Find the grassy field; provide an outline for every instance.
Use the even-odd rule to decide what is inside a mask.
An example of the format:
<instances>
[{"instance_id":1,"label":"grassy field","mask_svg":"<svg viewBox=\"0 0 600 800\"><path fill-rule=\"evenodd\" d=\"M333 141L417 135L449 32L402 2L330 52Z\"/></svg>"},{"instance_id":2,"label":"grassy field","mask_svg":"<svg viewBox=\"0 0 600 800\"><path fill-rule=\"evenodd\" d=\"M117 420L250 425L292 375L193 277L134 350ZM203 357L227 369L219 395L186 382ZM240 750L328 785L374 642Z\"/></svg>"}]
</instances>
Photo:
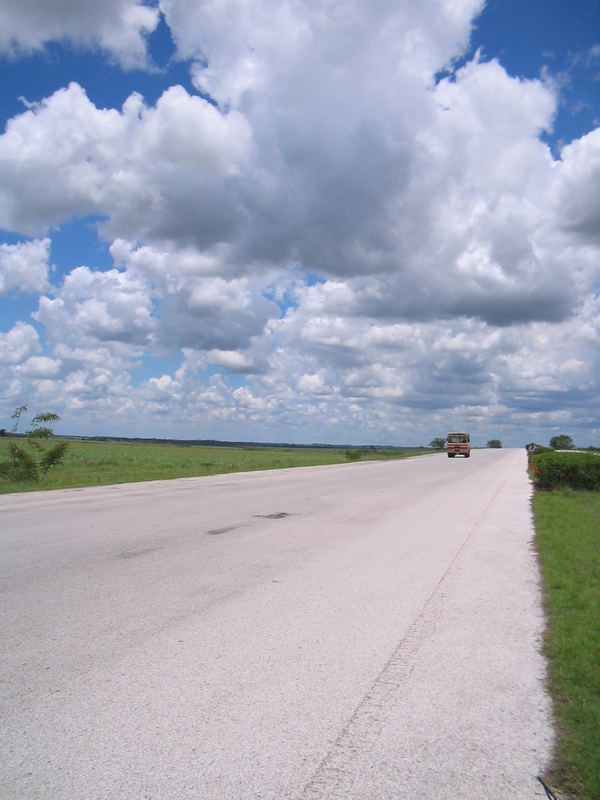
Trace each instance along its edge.
<instances>
[{"instance_id":1,"label":"grassy field","mask_svg":"<svg viewBox=\"0 0 600 800\"><path fill-rule=\"evenodd\" d=\"M549 621L544 651L549 660L549 677L558 729L558 740L553 770L548 779L554 788L577 800L597 800L600 796L600 493L565 489L551 492L536 492L533 502L538 544L544 580Z\"/></svg>"},{"instance_id":2,"label":"grassy field","mask_svg":"<svg viewBox=\"0 0 600 800\"><path fill-rule=\"evenodd\" d=\"M355 450L324 448L240 446L212 446L165 443L110 441L70 440L64 464L50 470L44 480L28 483L17 483L0 477L0 493L74 487L209 475L233 472L331 464L361 459L365 460L399 458L431 452L425 449L375 449ZM7 460L10 436L0 440L0 463ZM20 439L17 443L26 447L24 440Z\"/></svg>"}]
</instances>

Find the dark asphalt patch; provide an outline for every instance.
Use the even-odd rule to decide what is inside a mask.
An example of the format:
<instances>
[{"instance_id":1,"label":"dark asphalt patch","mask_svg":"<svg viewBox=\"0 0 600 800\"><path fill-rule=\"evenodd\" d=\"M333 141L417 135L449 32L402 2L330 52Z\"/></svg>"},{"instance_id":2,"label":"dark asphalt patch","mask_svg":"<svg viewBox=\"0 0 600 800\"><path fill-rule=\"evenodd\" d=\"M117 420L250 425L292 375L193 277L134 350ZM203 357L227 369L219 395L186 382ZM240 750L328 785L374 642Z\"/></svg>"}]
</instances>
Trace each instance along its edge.
<instances>
[{"instance_id":1,"label":"dark asphalt patch","mask_svg":"<svg viewBox=\"0 0 600 800\"><path fill-rule=\"evenodd\" d=\"M275 512L277 513L265 514L260 514L254 515L255 518L272 519L281 519L290 516L290 514L286 512Z\"/></svg>"},{"instance_id":2,"label":"dark asphalt patch","mask_svg":"<svg viewBox=\"0 0 600 800\"><path fill-rule=\"evenodd\" d=\"M219 535L230 532L237 529L240 526L236 525L228 526L221 528L214 529L207 531L207 535Z\"/></svg>"},{"instance_id":3,"label":"dark asphalt patch","mask_svg":"<svg viewBox=\"0 0 600 800\"><path fill-rule=\"evenodd\" d=\"M130 559L139 557L159 550L163 548L148 548L144 549L130 551L125 551L120 553L115 556L119 559Z\"/></svg>"},{"instance_id":4,"label":"dark asphalt patch","mask_svg":"<svg viewBox=\"0 0 600 800\"><path fill-rule=\"evenodd\" d=\"M235 525L227 526L220 528L214 529L207 531L207 535L215 536L227 533L238 529L243 526L239 524ZM265 519L274 519L272 520L282 519L291 515L287 512L274 512L276 513L264 514L257 514L253 515L254 518Z\"/></svg>"}]
</instances>

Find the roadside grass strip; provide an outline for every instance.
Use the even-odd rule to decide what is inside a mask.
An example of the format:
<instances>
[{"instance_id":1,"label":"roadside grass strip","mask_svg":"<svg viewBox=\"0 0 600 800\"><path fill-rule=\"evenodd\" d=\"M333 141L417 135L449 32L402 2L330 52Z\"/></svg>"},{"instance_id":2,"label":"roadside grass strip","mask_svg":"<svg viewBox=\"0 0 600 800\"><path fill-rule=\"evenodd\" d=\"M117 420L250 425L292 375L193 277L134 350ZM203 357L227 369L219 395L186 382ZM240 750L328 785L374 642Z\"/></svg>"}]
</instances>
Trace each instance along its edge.
<instances>
[{"instance_id":1,"label":"roadside grass strip","mask_svg":"<svg viewBox=\"0 0 600 800\"><path fill-rule=\"evenodd\" d=\"M64 463L38 481L10 481L9 446L12 437L0 438L0 493L57 488L69 488L143 481L205 476L225 473L344 463L361 460L398 459L432 452L426 449L380 448L370 447L350 450L341 448L289 446L211 446L182 443L166 443L131 441L68 440ZM22 439L17 441L25 446Z\"/></svg>"},{"instance_id":2,"label":"roadside grass strip","mask_svg":"<svg viewBox=\"0 0 600 800\"><path fill-rule=\"evenodd\" d=\"M558 738L552 770L547 781L564 796L578 800L598 800L600 796L600 492L585 492L567 488L549 492L537 491L533 499L533 508L537 533L537 540L545 588L545 600L548 619L545 643L545 653L549 662L549 682L554 704Z\"/></svg>"}]
</instances>

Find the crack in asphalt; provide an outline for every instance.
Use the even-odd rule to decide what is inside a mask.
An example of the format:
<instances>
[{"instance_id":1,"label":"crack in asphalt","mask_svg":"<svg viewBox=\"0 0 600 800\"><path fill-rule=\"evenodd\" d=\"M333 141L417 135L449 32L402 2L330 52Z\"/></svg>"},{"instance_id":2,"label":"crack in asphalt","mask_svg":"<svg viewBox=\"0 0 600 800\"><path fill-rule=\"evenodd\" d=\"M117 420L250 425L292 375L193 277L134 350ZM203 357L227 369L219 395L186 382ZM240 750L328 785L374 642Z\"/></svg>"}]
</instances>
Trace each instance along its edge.
<instances>
[{"instance_id":1,"label":"crack in asphalt","mask_svg":"<svg viewBox=\"0 0 600 800\"><path fill-rule=\"evenodd\" d=\"M387 663L371 685L323 759L313 776L306 784L297 800L321 800L326 797L330 800L342 800L348 796L356 777L355 761L359 754L367 752L380 735L385 725L395 698L416 666L417 658L423 644L438 627L446 599L444 586L467 545L492 507L507 480L505 478L466 535L437 584L422 608L393 652Z\"/></svg>"}]
</instances>

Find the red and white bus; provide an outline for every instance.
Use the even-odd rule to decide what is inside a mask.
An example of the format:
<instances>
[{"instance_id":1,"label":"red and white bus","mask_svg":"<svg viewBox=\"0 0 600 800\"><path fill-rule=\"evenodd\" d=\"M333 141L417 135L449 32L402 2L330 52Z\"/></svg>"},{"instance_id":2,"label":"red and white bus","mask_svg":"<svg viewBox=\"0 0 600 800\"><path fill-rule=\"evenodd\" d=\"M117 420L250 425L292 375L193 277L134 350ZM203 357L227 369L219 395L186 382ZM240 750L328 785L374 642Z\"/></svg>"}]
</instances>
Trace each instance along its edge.
<instances>
[{"instance_id":1,"label":"red and white bus","mask_svg":"<svg viewBox=\"0 0 600 800\"><path fill-rule=\"evenodd\" d=\"M447 444L447 454L450 459L457 455L462 455L468 459L470 456L470 437L468 432L449 432L446 438Z\"/></svg>"}]
</instances>

